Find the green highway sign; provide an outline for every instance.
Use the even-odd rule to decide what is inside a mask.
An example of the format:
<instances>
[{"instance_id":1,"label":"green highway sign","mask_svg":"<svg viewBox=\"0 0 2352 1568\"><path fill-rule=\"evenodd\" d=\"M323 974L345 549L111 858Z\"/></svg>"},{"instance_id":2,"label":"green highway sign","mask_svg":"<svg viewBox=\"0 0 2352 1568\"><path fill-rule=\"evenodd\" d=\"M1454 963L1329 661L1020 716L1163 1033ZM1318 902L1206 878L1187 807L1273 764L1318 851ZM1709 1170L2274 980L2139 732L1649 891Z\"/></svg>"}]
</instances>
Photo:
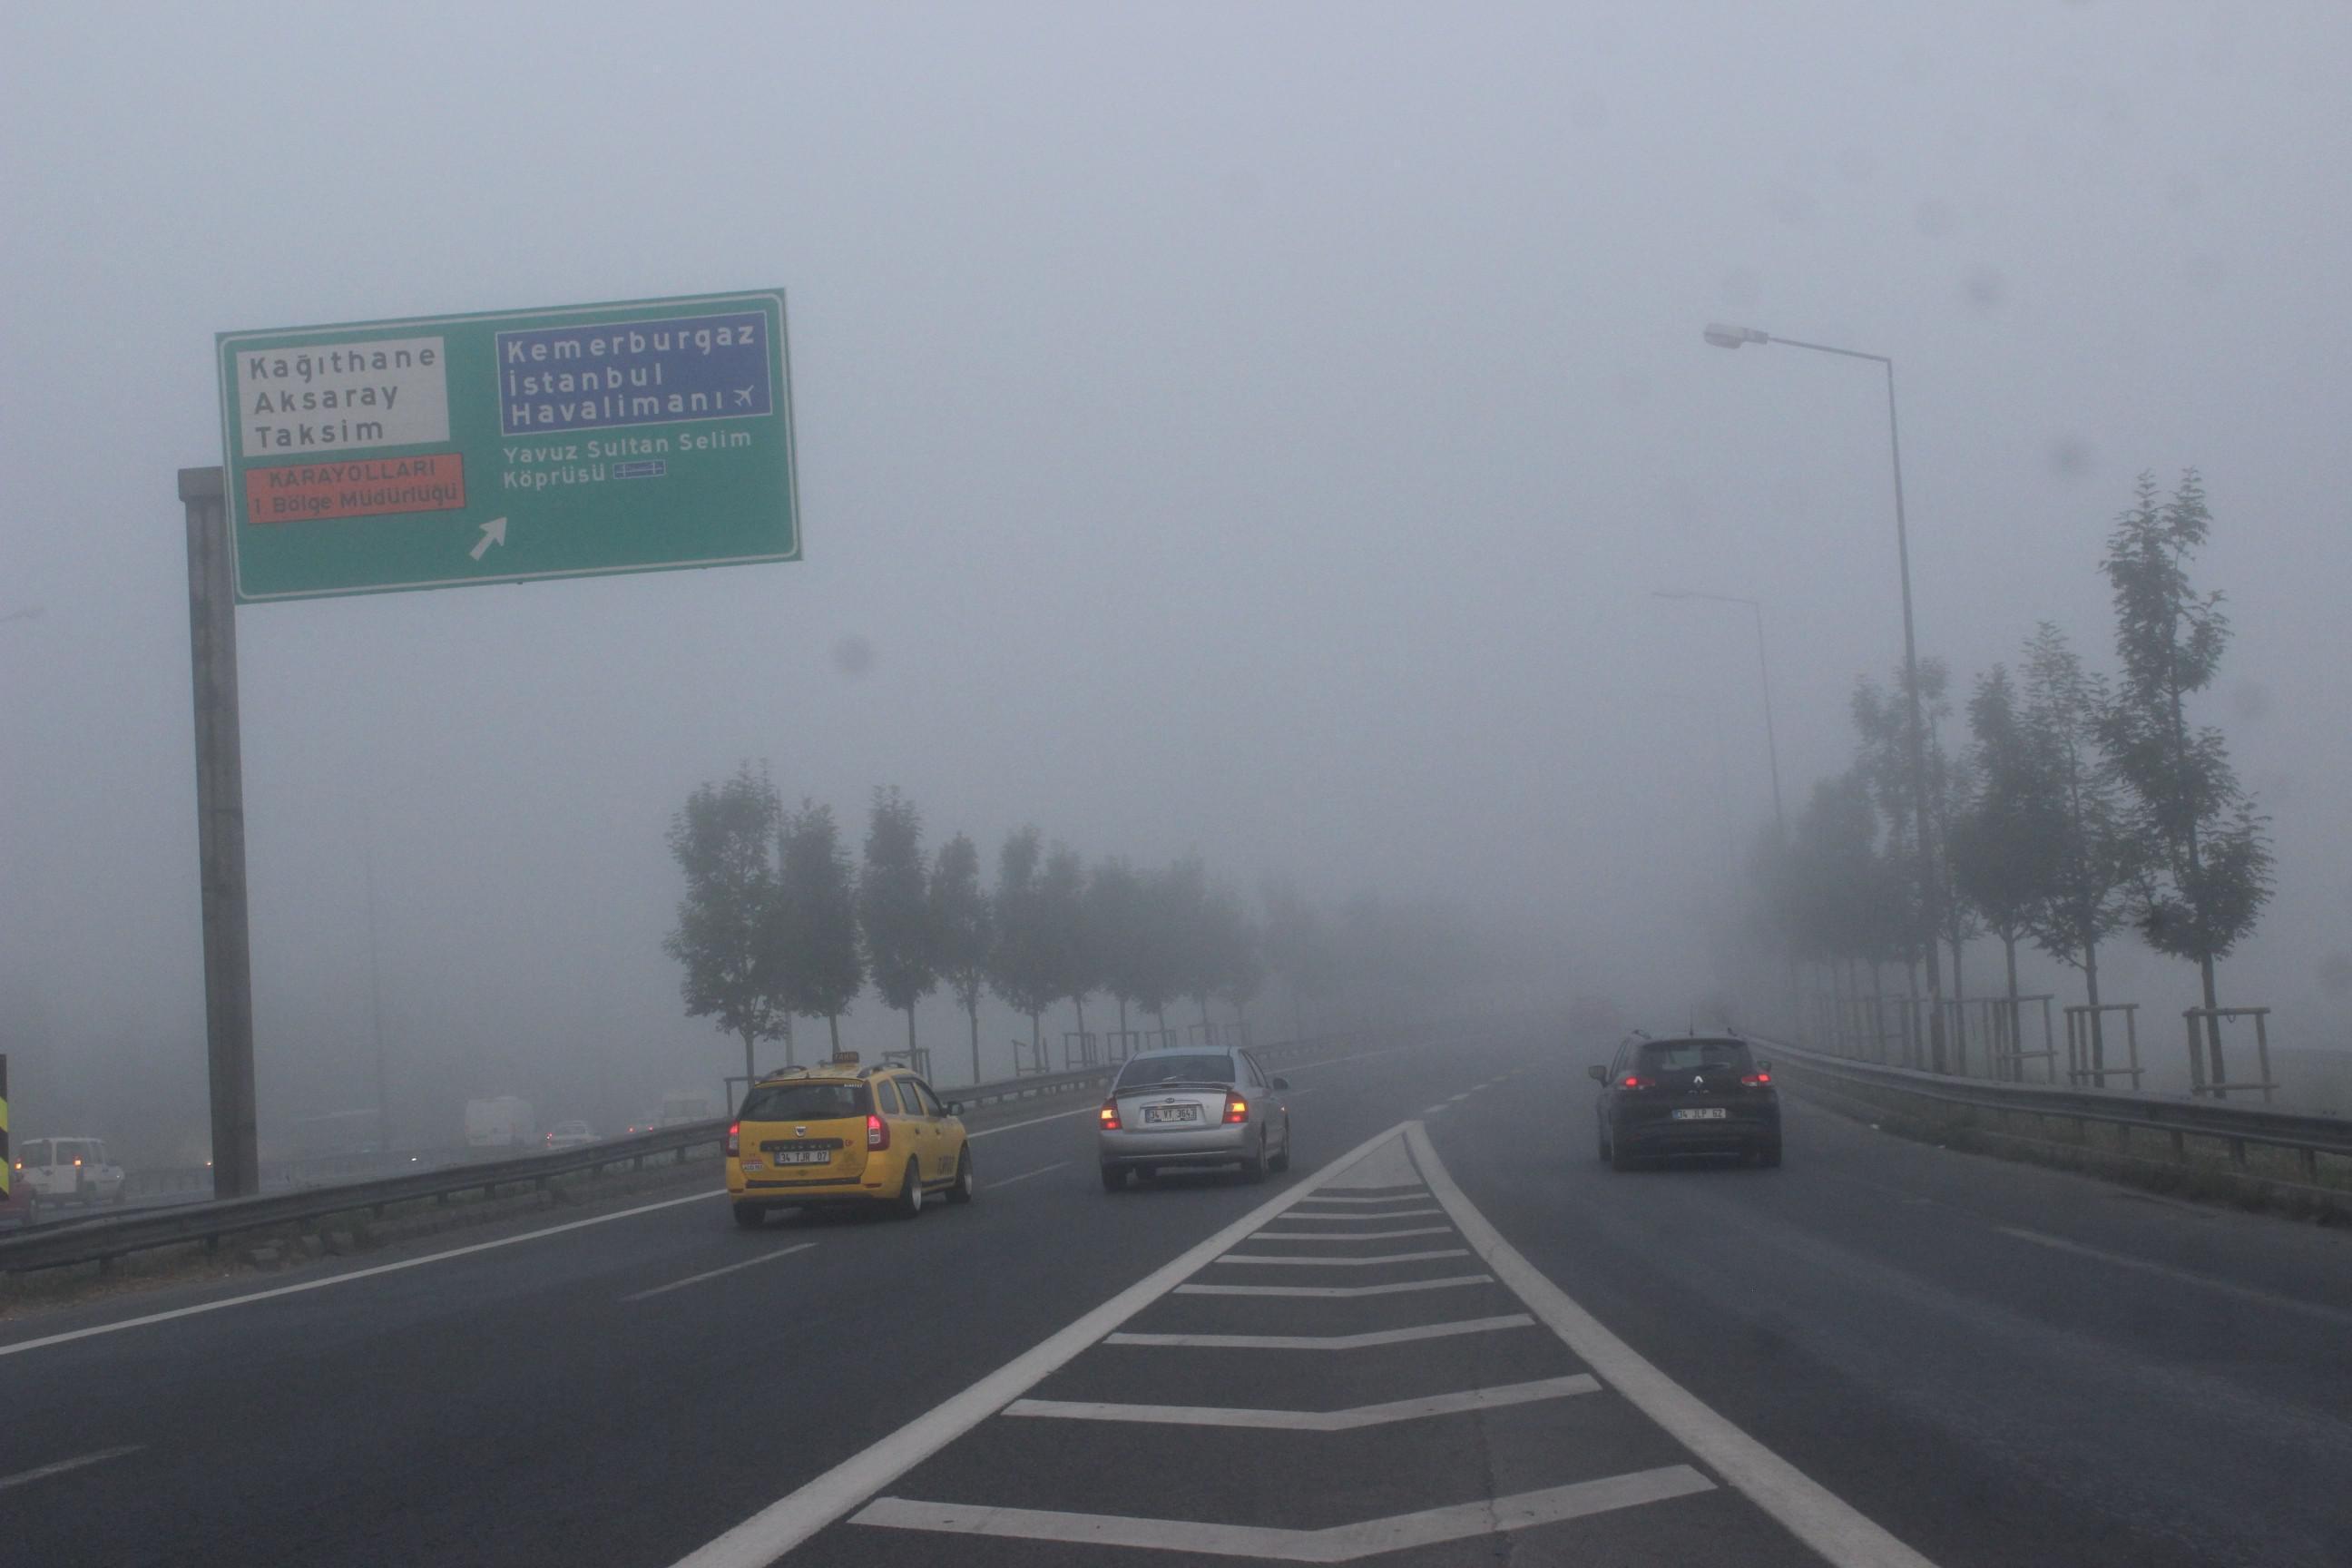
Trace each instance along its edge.
<instances>
[{"instance_id":1,"label":"green highway sign","mask_svg":"<svg viewBox=\"0 0 2352 1568\"><path fill-rule=\"evenodd\" d=\"M236 598L249 602L798 559L801 555L783 293L766 291L221 334L216 343Z\"/></svg>"}]
</instances>

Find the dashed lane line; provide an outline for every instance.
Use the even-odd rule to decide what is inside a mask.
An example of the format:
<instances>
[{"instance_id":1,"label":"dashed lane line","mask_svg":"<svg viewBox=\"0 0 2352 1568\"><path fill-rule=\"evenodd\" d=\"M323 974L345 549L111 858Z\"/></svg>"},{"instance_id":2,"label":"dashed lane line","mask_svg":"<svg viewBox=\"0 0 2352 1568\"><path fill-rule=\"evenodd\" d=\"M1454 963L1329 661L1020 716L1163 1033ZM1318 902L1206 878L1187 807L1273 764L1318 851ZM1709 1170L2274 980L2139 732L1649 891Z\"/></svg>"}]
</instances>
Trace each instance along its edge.
<instances>
[{"instance_id":1,"label":"dashed lane line","mask_svg":"<svg viewBox=\"0 0 2352 1568\"><path fill-rule=\"evenodd\" d=\"M127 1456L142 1450L145 1445L126 1445L104 1449L54 1462L0 1478L1 1491Z\"/></svg>"},{"instance_id":2,"label":"dashed lane line","mask_svg":"<svg viewBox=\"0 0 2352 1568\"><path fill-rule=\"evenodd\" d=\"M1218 1265L1254 1265L1332 1267L1374 1266L1390 1263L1464 1257L1470 1256L1465 1248L1446 1248L1360 1257L1338 1257L1228 1253L1211 1260Z\"/></svg>"},{"instance_id":3,"label":"dashed lane line","mask_svg":"<svg viewBox=\"0 0 2352 1568\"><path fill-rule=\"evenodd\" d=\"M1440 1114L1450 1108L1450 1101L1442 1101L1436 1104L1423 1108L1420 1114L1424 1118Z\"/></svg>"},{"instance_id":4,"label":"dashed lane line","mask_svg":"<svg viewBox=\"0 0 2352 1568\"><path fill-rule=\"evenodd\" d=\"M1593 1372L1835 1568L1935 1568L1923 1556L1699 1400L1601 1324L1516 1250L1468 1200L1440 1162L1424 1127L1409 1122L1405 1138L1426 1183L1472 1247L1503 1283Z\"/></svg>"},{"instance_id":5,"label":"dashed lane line","mask_svg":"<svg viewBox=\"0 0 2352 1568\"><path fill-rule=\"evenodd\" d=\"M1324 1240L1356 1241L1423 1236L1453 1234L1451 1226L1414 1226L1385 1230L1359 1232L1288 1231L1264 1230L1255 1234L1253 1240Z\"/></svg>"},{"instance_id":6,"label":"dashed lane line","mask_svg":"<svg viewBox=\"0 0 2352 1568\"><path fill-rule=\"evenodd\" d=\"M1334 1411L1305 1411L1024 1399L1015 1401L1003 1412L1004 1415L1162 1425L1307 1431L1323 1433L1345 1431L1447 1414L1485 1410L1598 1392L1600 1385L1590 1374L1578 1374L1382 1403Z\"/></svg>"},{"instance_id":7,"label":"dashed lane line","mask_svg":"<svg viewBox=\"0 0 2352 1568\"><path fill-rule=\"evenodd\" d=\"M814 1242L805 1242L777 1249L760 1256L696 1274L656 1287L620 1298L622 1304L631 1303L660 1296L669 1292L812 1249L819 1244Z\"/></svg>"},{"instance_id":8,"label":"dashed lane line","mask_svg":"<svg viewBox=\"0 0 2352 1568\"><path fill-rule=\"evenodd\" d=\"M1395 1136L1393 1126L1379 1132L1111 1298L948 1400L835 1466L679 1561L677 1568L764 1568L912 1468L975 1427L1234 1245Z\"/></svg>"},{"instance_id":9,"label":"dashed lane line","mask_svg":"<svg viewBox=\"0 0 2352 1568\"><path fill-rule=\"evenodd\" d=\"M1431 1324L1345 1335L1252 1335L1244 1334L1113 1332L1103 1341L1105 1344L1167 1348L1247 1349L1333 1352L1535 1327L1535 1320L1522 1312L1453 1322Z\"/></svg>"},{"instance_id":10,"label":"dashed lane line","mask_svg":"<svg viewBox=\"0 0 2352 1568\"><path fill-rule=\"evenodd\" d=\"M2041 1247L2117 1267L2141 1271L2276 1310L2312 1316L2334 1323L2352 1326L2352 1312L2320 1303L2306 1301L2159 1263L2088 1247L2066 1239L2021 1228L1996 1226L1992 1228L2003 1235Z\"/></svg>"},{"instance_id":11,"label":"dashed lane line","mask_svg":"<svg viewBox=\"0 0 2352 1568\"><path fill-rule=\"evenodd\" d=\"M1475 1274L1438 1279L1355 1287L1328 1287L1204 1284L1190 1283L1177 1287L1173 1294L1339 1299L1411 1293L1493 1283L1493 1275Z\"/></svg>"},{"instance_id":12,"label":"dashed lane line","mask_svg":"<svg viewBox=\"0 0 2352 1568\"><path fill-rule=\"evenodd\" d=\"M1715 1489L1715 1484L1687 1466L1678 1465L1496 1499L1311 1531L940 1503L882 1497L852 1518L854 1524L1192 1552L1196 1554L1307 1563L1342 1563L1370 1555L1535 1526Z\"/></svg>"},{"instance_id":13,"label":"dashed lane line","mask_svg":"<svg viewBox=\"0 0 2352 1568\"><path fill-rule=\"evenodd\" d=\"M988 1190L993 1191L1067 1167L1074 1162L1063 1161L1012 1176L995 1180L989 1184Z\"/></svg>"}]
</instances>

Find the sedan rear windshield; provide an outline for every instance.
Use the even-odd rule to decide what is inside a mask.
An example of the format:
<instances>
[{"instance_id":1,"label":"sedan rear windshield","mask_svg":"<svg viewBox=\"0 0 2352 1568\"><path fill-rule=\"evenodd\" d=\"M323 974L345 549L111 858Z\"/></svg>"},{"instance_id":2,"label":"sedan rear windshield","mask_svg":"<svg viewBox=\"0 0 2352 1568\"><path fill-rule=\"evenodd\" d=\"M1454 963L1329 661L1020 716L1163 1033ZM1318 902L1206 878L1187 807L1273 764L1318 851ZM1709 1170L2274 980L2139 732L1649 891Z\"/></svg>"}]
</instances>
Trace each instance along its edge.
<instances>
[{"instance_id":1,"label":"sedan rear windshield","mask_svg":"<svg viewBox=\"0 0 2352 1568\"><path fill-rule=\"evenodd\" d=\"M1119 1089L1171 1082L1204 1082L1223 1085L1238 1082L1238 1073L1233 1058L1225 1052L1209 1054L1157 1056L1136 1058L1126 1065L1116 1083Z\"/></svg>"},{"instance_id":2,"label":"sedan rear windshield","mask_svg":"<svg viewBox=\"0 0 2352 1568\"><path fill-rule=\"evenodd\" d=\"M755 1086L747 1097L740 1113L740 1120L761 1121L812 1121L862 1118L871 1113L872 1106L866 1085L860 1083L803 1083Z\"/></svg>"},{"instance_id":3,"label":"sedan rear windshield","mask_svg":"<svg viewBox=\"0 0 2352 1568\"><path fill-rule=\"evenodd\" d=\"M1647 1043L1640 1050L1641 1071L1650 1073L1711 1068L1751 1072L1749 1049L1744 1042L1728 1040L1675 1040Z\"/></svg>"}]
</instances>

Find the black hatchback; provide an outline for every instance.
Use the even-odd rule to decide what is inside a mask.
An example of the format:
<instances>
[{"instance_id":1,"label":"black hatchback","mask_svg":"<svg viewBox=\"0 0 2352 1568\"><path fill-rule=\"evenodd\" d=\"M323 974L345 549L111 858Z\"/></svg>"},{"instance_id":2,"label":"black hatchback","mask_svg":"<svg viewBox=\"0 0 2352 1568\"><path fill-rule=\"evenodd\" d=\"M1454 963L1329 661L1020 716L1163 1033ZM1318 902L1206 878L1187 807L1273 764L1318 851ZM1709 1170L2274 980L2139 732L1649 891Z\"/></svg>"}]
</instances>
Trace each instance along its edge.
<instances>
[{"instance_id":1,"label":"black hatchback","mask_svg":"<svg viewBox=\"0 0 2352 1568\"><path fill-rule=\"evenodd\" d=\"M1780 1165L1782 1153L1781 1115L1767 1062L1757 1060L1747 1041L1735 1036L1652 1038L1636 1035L1622 1044L1611 1065L1587 1069L1603 1086L1596 1104L1600 1156L1619 1172L1643 1158L1682 1154L1738 1154L1767 1167Z\"/></svg>"}]
</instances>

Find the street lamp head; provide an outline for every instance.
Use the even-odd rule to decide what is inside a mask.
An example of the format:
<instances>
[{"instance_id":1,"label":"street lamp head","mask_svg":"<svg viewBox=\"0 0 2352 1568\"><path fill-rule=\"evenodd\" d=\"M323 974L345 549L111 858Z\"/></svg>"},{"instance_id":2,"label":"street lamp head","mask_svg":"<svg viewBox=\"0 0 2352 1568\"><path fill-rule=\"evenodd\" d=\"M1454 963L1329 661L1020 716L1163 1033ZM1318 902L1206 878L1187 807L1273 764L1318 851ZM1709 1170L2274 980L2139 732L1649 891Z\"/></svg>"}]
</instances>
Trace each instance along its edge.
<instances>
[{"instance_id":1,"label":"street lamp head","mask_svg":"<svg viewBox=\"0 0 2352 1568\"><path fill-rule=\"evenodd\" d=\"M1769 334L1751 328L1720 323L1709 323L1704 330L1705 341L1715 346L1735 350L1747 343L1764 344L1770 342Z\"/></svg>"}]
</instances>

